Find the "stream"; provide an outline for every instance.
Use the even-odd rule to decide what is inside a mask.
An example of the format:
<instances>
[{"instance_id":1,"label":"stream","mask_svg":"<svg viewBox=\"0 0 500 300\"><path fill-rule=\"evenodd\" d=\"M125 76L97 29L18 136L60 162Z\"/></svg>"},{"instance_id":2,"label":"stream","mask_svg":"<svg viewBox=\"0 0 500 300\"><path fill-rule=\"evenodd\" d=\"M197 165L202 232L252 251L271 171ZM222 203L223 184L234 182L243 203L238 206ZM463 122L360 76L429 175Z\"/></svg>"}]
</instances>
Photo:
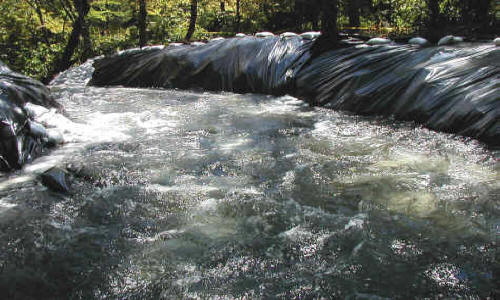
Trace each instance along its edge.
<instances>
[{"instance_id":1,"label":"stream","mask_svg":"<svg viewBox=\"0 0 500 300\"><path fill-rule=\"evenodd\" d=\"M54 96L65 107L67 119L54 116L50 121L64 129L66 143L18 171L0 176L0 291L10 299L396 299L453 298L484 299L500 291L500 256L498 250L500 231L500 154L471 139L433 131L412 123L377 117L367 117L310 106L293 97L192 90L90 87L85 85L92 73L91 61L61 75L50 85ZM65 167L72 179L71 194L54 193L41 184L37 175L53 166Z\"/></svg>"}]
</instances>

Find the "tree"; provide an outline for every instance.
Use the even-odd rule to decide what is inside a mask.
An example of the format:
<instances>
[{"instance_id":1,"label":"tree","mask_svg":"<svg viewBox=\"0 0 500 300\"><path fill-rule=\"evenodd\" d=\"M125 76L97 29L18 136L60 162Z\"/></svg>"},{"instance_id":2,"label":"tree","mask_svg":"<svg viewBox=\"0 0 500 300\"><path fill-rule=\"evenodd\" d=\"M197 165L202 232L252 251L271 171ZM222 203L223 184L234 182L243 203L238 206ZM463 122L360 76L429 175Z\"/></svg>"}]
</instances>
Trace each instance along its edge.
<instances>
[{"instance_id":1,"label":"tree","mask_svg":"<svg viewBox=\"0 0 500 300\"><path fill-rule=\"evenodd\" d=\"M147 43L147 37L146 28L147 22L146 24L147 18L147 12L146 1L144 0L139 0L139 16L138 20L139 36L139 45L142 49Z\"/></svg>"},{"instance_id":2,"label":"tree","mask_svg":"<svg viewBox=\"0 0 500 300\"><path fill-rule=\"evenodd\" d=\"M311 56L315 57L326 51L336 48L338 45L338 33L337 24L338 4L338 0L320 0L320 6L322 11L321 26L322 35L315 41L311 49Z\"/></svg>"},{"instance_id":3,"label":"tree","mask_svg":"<svg viewBox=\"0 0 500 300\"><path fill-rule=\"evenodd\" d=\"M439 0L426 0L426 2L428 10L427 33L427 38L432 42L437 42L441 34L438 29L439 28L438 24L440 23L440 17Z\"/></svg>"},{"instance_id":4,"label":"tree","mask_svg":"<svg viewBox=\"0 0 500 300\"><path fill-rule=\"evenodd\" d=\"M85 48L90 47L90 39L88 36L88 28L85 19L90 10L90 6L88 0L73 0L73 4L77 12L77 16L73 24L73 28L61 58L59 62L56 65L53 74L58 73L70 67L73 63L71 59L78 45L80 36L83 34L85 39L87 39ZM84 52L89 51L89 49L85 49Z\"/></svg>"},{"instance_id":5,"label":"tree","mask_svg":"<svg viewBox=\"0 0 500 300\"><path fill-rule=\"evenodd\" d=\"M190 9L190 19L189 26L185 39L187 41L189 41L194 33L196 25L197 15L197 9L198 1L196 0L191 0Z\"/></svg>"},{"instance_id":6,"label":"tree","mask_svg":"<svg viewBox=\"0 0 500 300\"><path fill-rule=\"evenodd\" d=\"M234 31L239 32L240 30L241 17L240 8L240 0L236 0L236 30Z\"/></svg>"},{"instance_id":7,"label":"tree","mask_svg":"<svg viewBox=\"0 0 500 300\"><path fill-rule=\"evenodd\" d=\"M349 20L349 26L352 27L359 27L360 25L360 16L361 0L349 0L349 2L347 6L347 12Z\"/></svg>"}]
</instances>

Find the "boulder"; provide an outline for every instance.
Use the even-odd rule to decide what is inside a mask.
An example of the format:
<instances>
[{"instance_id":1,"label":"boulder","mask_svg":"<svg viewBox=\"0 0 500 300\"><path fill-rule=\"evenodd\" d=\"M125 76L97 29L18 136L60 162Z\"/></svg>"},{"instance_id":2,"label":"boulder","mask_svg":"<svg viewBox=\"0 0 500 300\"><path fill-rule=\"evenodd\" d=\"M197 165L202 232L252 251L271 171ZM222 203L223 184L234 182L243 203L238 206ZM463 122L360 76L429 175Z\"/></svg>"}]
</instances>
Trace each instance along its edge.
<instances>
[{"instance_id":1,"label":"boulder","mask_svg":"<svg viewBox=\"0 0 500 300\"><path fill-rule=\"evenodd\" d=\"M69 174L64 170L58 167L53 167L40 175L40 177L42 184L51 190L56 192L65 193L70 193L70 185Z\"/></svg>"}]
</instances>

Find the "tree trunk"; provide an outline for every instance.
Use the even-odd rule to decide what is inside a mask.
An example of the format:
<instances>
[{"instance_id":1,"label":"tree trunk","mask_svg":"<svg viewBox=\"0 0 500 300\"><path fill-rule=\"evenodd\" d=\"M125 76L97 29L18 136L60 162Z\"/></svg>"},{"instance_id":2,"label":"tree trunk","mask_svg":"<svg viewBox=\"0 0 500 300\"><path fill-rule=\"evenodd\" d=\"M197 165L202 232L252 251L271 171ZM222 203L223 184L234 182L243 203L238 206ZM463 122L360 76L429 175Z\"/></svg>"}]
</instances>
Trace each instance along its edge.
<instances>
[{"instance_id":1,"label":"tree trunk","mask_svg":"<svg viewBox=\"0 0 500 300\"><path fill-rule=\"evenodd\" d=\"M94 56L94 53L92 45L92 41L90 36L89 25L87 22L84 22L82 26L81 37L82 35L83 41L83 47L82 56L81 60L84 61Z\"/></svg>"},{"instance_id":2,"label":"tree trunk","mask_svg":"<svg viewBox=\"0 0 500 300\"><path fill-rule=\"evenodd\" d=\"M225 6L225 2L224 1L220 1L220 8L221 12L225 12L226 11Z\"/></svg>"},{"instance_id":3,"label":"tree trunk","mask_svg":"<svg viewBox=\"0 0 500 300\"><path fill-rule=\"evenodd\" d=\"M426 0L428 9L428 19L426 28L427 32L427 38L432 42L437 42L442 34L440 28L443 26L440 26L441 16L440 18L439 0Z\"/></svg>"},{"instance_id":4,"label":"tree trunk","mask_svg":"<svg viewBox=\"0 0 500 300\"><path fill-rule=\"evenodd\" d=\"M349 23L350 27L359 27L360 25L360 1L358 0L350 0L348 6L348 13Z\"/></svg>"},{"instance_id":5,"label":"tree trunk","mask_svg":"<svg viewBox=\"0 0 500 300\"><path fill-rule=\"evenodd\" d=\"M319 56L323 52L337 48L338 44L337 16L338 10L338 0L320 0L321 2L320 6L322 11L321 26L322 34L314 43L311 48L311 56L315 57Z\"/></svg>"},{"instance_id":6,"label":"tree trunk","mask_svg":"<svg viewBox=\"0 0 500 300\"><path fill-rule=\"evenodd\" d=\"M142 49L147 43L146 23L147 17L147 13L146 0L139 0L139 16L138 20L139 34L139 45Z\"/></svg>"},{"instance_id":7,"label":"tree trunk","mask_svg":"<svg viewBox=\"0 0 500 300\"><path fill-rule=\"evenodd\" d=\"M79 38L85 30L85 18L90 10L90 6L87 0L73 0L73 2L78 14L74 22L72 31L69 39L67 44L65 48L61 59L55 68L55 72L53 74L60 72L69 68L72 63L71 59L77 46L79 42Z\"/></svg>"},{"instance_id":8,"label":"tree trunk","mask_svg":"<svg viewBox=\"0 0 500 300\"><path fill-rule=\"evenodd\" d=\"M198 0L191 0L190 15L190 21L188 30L186 35L185 40L188 41L190 40L195 30L197 17L197 10Z\"/></svg>"},{"instance_id":9,"label":"tree trunk","mask_svg":"<svg viewBox=\"0 0 500 300\"><path fill-rule=\"evenodd\" d=\"M236 32L240 32L240 24L241 20L240 7L240 0L236 0Z\"/></svg>"}]
</instances>

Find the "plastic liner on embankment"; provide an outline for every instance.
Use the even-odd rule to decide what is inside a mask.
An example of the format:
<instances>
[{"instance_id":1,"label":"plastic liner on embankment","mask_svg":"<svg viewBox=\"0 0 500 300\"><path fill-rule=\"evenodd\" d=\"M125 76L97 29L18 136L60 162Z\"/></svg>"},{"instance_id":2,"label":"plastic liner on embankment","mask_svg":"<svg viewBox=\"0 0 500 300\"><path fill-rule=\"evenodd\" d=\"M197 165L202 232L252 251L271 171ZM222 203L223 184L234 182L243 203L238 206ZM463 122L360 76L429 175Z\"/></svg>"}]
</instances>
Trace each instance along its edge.
<instances>
[{"instance_id":1,"label":"plastic liner on embankment","mask_svg":"<svg viewBox=\"0 0 500 300\"><path fill-rule=\"evenodd\" d=\"M43 126L33 121L33 117L25 106L29 103L50 108L61 108L59 104L52 98L48 89L40 82L18 73L12 71L0 61L0 171L7 171L12 169L19 168L25 163L38 155L42 151L44 146L48 143L47 134Z\"/></svg>"},{"instance_id":2,"label":"plastic liner on embankment","mask_svg":"<svg viewBox=\"0 0 500 300\"><path fill-rule=\"evenodd\" d=\"M311 60L309 53L311 42L297 37L287 38L275 37L264 39L250 37L223 40L200 46L171 46L161 50L156 48L126 52L96 61L94 74L90 84L101 86L120 85L135 87L151 87L200 88L239 92L253 92L275 94L292 94L313 104L368 115L392 115L401 120L413 120L430 128L476 138L495 148L500 147L500 48L485 44L421 48L417 46L399 45L370 46L358 45L327 52Z\"/></svg>"}]
</instances>

